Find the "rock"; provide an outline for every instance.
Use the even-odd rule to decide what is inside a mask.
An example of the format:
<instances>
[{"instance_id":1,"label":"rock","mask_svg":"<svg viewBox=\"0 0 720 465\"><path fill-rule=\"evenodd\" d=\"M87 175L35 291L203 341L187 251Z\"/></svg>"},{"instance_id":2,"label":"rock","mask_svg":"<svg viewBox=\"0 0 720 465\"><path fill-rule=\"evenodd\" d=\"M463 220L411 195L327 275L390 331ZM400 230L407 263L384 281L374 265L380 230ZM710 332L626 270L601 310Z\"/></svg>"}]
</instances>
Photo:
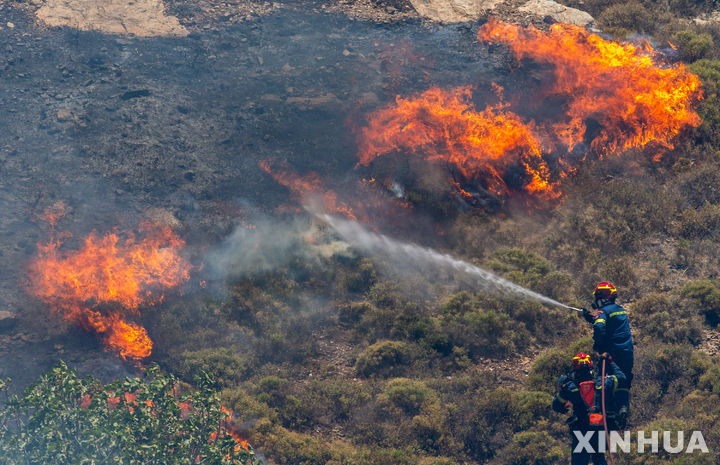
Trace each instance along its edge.
<instances>
[{"instance_id":1,"label":"rock","mask_svg":"<svg viewBox=\"0 0 720 465\"><path fill-rule=\"evenodd\" d=\"M57 117L58 121L67 121L72 119L72 114L69 110L65 109L62 109L57 112Z\"/></svg>"},{"instance_id":2,"label":"rock","mask_svg":"<svg viewBox=\"0 0 720 465\"><path fill-rule=\"evenodd\" d=\"M328 93L313 97L293 97L287 98L286 103L289 104L298 106L300 109L305 110L321 106L341 105L340 101L333 93Z\"/></svg>"},{"instance_id":3,"label":"rock","mask_svg":"<svg viewBox=\"0 0 720 465\"><path fill-rule=\"evenodd\" d=\"M7 22L6 25L8 28L13 29L15 27L13 23L11 22Z\"/></svg>"},{"instance_id":4,"label":"rock","mask_svg":"<svg viewBox=\"0 0 720 465\"><path fill-rule=\"evenodd\" d=\"M176 17L165 14L164 7L162 0L47 0L44 5L35 12L36 16L47 25L56 27L67 26L86 31L94 30L107 33L122 34L130 34L141 37L164 36L185 36L189 33L179 22Z\"/></svg>"},{"instance_id":5,"label":"rock","mask_svg":"<svg viewBox=\"0 0 720 465\"><path fill-rule=\"evenodd\" d=\"M519 8L518 11L530 13L544 18L549 17L558 22L568 23L580 26L586 26L595 21L594 18L588 13L577 9L564 6L552 0L530 0Z\"/></svg>"},{"instance_id":6,"label":"rock","mask_svg":"<svg viewBox=\"0 0 720 465\"><path fill-rule=\"evenodd\" d=\"M409 0L414 8L420 15L439 22L447 23L473 21L477 20L485 12L493 9L505 0Z\"/></svg>"},{"instance_id":7,"label":"rock","mask_svg":"<svg viewBox=\"0 0 720 465\"><path fill-rule=\"evenodd\" d=\"M147 89L139 89L141 90L128 91L124 93L120 96L121 100L128 100L136 98L145 97L151 95L151 91Z\"/></svg>"},{"instance_id":8,"label":"rock","mask_svg":"<svg viewBox=\"0 0 720 465\"><path fill-rule=\"evenodd\" d=\"M162 208L156 207L152 207L145 211L146 218L147 217L154 223L158 225L167 226L171 227L176 228L181 226L181 222L177 219L173 213L168 210Z\"/></svg>"},{"instance_id":9,"label":"rock","mask_svg":"<svg viewBox=\"0 0 720 465\"><path fill-rule=\"evenodd\" d=\"M0 331L6 331L14 327L16 323L16 317L14 313L7 311L0 311Z\"/></svg>"},{"instance_id":10,"label":"rock","mask_svg":"<svg viewBox=\"0 0 720 465\"><path fill-rule=\"evenodd\" d=\"M716 24L720 23L720 11L715 11L703 16L699 16L693 19L693 22L698 25L704 26L712 24Z\"/></svg>"}]
</instances>

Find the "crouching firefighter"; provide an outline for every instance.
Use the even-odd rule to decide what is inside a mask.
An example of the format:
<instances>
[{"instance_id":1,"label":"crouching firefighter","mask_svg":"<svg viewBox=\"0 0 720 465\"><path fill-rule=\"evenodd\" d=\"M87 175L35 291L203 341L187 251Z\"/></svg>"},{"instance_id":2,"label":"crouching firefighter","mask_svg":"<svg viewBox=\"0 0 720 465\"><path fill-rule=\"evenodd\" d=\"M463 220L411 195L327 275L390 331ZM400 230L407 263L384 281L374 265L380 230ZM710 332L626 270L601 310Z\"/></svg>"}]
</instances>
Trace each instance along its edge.
<instances>
[{"instance_id":1,"label":"crouching firefighter","mask_svg":"<svg viewBox=\"0 0 720 465\"><path fill-rule=\"evenodd\" d=\"M619 386L616 399L618 406L618 420L624 424L629 413L629 391L633 380L634 346L627 311L615 303L617 295L617 290L610 282L602 282L597 285L593 292L594 301L592 305L595 313L582 308L582 313L585 319L593 325L594 350L599 354L608 353L613 361L614 371L609 372L618 375L618 379L624 379Z\"/></svg>"},{"instance_id":2,"label":"crouching firefighter","mask_svg":"<svg viewBox=\"0 0 720 465\"><path fill-rule=\"evenodd\" d=\"M615 430L625 425L618 425L616 421L617 413L617 407L615 397L618 387L624 380L620 370L616 374L594 377L593 372L593 365L590 355L584 353L580 353L573 357L572 365L573 369L569 375L560 376L558 383L559 390L552 402L552 409L560 413L567 413L572 406L572 416L567 419L572 440L571 451L571 465L587 465L591 459L594 465L606 465L604 451L606 447L601 448L599 444L607 441L605 430L607 425L607 431ZM582 445L578 447L580 438L589 438L590 450ZM607 368L615 368L611 359L607 355L605 362ZM603 416L602 394L603 384L605 389L605 416Z\"/></svg>"}]
</instances>

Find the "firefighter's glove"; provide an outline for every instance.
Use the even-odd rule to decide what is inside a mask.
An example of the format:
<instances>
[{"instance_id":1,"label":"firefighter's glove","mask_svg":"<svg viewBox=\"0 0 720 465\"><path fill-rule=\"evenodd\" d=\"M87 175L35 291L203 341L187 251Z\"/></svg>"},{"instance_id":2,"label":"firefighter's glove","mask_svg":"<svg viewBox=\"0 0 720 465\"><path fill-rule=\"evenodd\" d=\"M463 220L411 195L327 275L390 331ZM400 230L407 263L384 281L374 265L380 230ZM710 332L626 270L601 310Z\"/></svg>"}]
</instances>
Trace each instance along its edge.
<instances>
[{"instance_id":1,"label":"firefighter's glove","mask_svg":"<svg viewBox=\"0 0 720 465\"><path fill-rule=\"evenodd\" d=\"M585 308L581 308L583 318L588 322L592 324L594 323L595 319L595 314Z\"/></svg>"},{"instance_id":2,"label":"firefighter's glove","mask_svg":"<svg viewBox=\"0 0 720 465\"><path fill-rule=\"evenodd\" d=\"M559 389L562 389L565 385L569 379L570 378L566 375L561 375L558 379L558 380L557 384Z\"/></svg>"}]
</instances>

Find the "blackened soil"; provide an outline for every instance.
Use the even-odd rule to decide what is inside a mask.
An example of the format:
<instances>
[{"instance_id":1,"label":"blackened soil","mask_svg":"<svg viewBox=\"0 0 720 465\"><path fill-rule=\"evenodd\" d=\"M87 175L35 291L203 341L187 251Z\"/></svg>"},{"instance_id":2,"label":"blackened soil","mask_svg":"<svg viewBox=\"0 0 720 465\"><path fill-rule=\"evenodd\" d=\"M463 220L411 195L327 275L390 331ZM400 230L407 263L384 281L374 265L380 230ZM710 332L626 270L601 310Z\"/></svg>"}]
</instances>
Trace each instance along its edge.
<instances>
[{"instance_id":1,"label":"blackened soil","mask_svg":"<svg viewBox=\"0 0 720 465\"><path fill-rule=\"evenodd\" d=\"M18 314L18 325L0 336L0 376L14 376L23 385L59 358L82 360L93 371L101 364L111 373L129 369L101 350L97 341L65 323L27 293L26 265L36 251L37 242L48 238L49 226L37 217L47 208L62 202L67 212L56 228L74 235L65 242L70 247L92 230L128 229L158 209L179 220L179 231L193 247L212 244L229 232L248 203L269 211L289 201L288 192L257 167L260 159L284 159L297 172L317 171L336 178L357 176L354 125L362 123L364 114L396 98L434 86L450 87L471 84L487 90L498 75L500 55L491 55L475 42L475 28L468 25L432 27L415 20L386 25L352 20L345 15L316 12L301 5L279 8L267 15L179 38L138 39L40 26L25 12L0 5L0 218L0 307Z\"/></svg>"}]
</instances>

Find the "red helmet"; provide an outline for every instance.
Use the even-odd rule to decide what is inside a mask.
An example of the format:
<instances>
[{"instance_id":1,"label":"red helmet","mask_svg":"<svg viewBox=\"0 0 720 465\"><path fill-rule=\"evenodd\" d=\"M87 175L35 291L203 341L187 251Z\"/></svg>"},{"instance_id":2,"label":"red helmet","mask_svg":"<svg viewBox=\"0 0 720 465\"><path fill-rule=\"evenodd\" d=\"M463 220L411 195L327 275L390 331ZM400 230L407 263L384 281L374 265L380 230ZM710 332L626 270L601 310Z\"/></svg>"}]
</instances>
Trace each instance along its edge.
<instances>
[{"instance_id":1,"label":"red helmet","mask_svg":"<svg viewBox=\"0 0 720 465\"><path fill-rule=\"evenodd\" d=\"M615 287L612 283L606 282L600 282L595 288L593 292L593 296L595 297L595 300L602 299L604 300L613 299L616 297L617 291Z\"/></svg>"},{"instance_id":2,"label":"red helmet","mask_svg":"<svg viewBox=\"0 0 720 465\"><path fill-rule=\"evenodd\" d=\"M590 355L581 352L573 357L573 370L580 370L584 368L591 369L593 368L593 364Z\"/></svg>"}]
</instances>

